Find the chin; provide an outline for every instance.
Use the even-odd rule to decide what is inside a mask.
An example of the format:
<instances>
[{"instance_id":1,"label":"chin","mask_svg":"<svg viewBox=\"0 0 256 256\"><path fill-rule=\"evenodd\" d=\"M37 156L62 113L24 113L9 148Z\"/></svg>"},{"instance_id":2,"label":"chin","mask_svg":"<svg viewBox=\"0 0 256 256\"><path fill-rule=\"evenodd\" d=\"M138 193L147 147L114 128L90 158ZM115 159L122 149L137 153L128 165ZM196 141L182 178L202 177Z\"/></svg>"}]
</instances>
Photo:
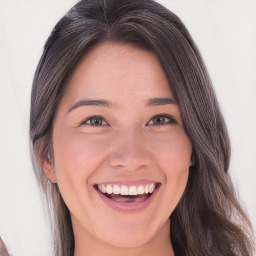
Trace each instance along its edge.
<instances>
[{"instance_id":1,"label":"chin","mask_svg":"<svg viewBox=\"0 0 256 256\"><path fill-rule=\"evenodd\" d=\"M141 246L150 242L153 241L154 237L156 237L161 231L151 225L141 226L137 224L138 225L125 225L121 227L112 228L112 229L105 233L106 234L103 239L105 243L115 247L128 248L133 248Z\"/></svg>"},{"instance_id":2,"label":"chin","mask_svg":"<svg viewBox=\"0 0 256 256\"><path fill-rule=\"evenodd\" d=\"M133 248L138 247L149 242L152 239L149 237L145 237L145 235L141 236L136 234L127 234L123 236L112 236L107 238L106 243L110 244L111 246L125 248Z\"/></svg>"}]
</instances>

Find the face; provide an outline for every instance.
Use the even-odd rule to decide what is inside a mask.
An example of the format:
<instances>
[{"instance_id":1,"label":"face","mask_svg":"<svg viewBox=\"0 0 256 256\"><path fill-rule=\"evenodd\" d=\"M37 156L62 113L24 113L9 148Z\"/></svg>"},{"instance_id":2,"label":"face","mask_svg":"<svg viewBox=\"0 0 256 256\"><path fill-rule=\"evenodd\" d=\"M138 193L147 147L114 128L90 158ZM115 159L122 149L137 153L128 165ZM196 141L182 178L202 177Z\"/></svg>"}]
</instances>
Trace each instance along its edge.
<instances>
[{"instance_id":1,"label":"face","mask_svg":"<svg viewBox=\"0 0 256 256\"><path fill-rule=\"evenodd\" d=\"M156 236L164 235L169 236L169 217L183 194L188 178L188 171L191 164L191 156L192 146L184 130L179 109L175 101L164 72L155 56L150 52L129 45L109 43L105 43L96 46L85 56L75 71L56 114L53 129L53 141L54 165L44 163L44 169L49 177L58 183L59 188L65 202L70 211L75 237L85 237L94 241L101 242L120 247L135 247L154 240Z\"/></svg>"}]
</instances>

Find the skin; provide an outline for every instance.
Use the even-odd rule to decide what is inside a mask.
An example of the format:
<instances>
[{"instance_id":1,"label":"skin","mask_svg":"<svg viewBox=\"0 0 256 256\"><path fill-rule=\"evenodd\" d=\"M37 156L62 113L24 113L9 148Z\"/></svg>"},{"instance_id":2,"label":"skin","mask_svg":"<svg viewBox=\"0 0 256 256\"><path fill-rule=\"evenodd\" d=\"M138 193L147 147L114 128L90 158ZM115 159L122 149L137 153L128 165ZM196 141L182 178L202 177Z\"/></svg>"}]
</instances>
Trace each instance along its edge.
<instances>
[{"instance_id":1,"label":"skin","mask_svg":"<svg viewBox=\"0 0 256 256\"><path fill-rule=\"evenodd\" d=\"M186 187L191 160L192 146L184 130L179 107L174 103L147 106L147 100L154 98L174 98L164 72L155 56L150 52L134 46L109 42L94 46L83 59L73 74L56 114L53 127L53 142L54 164L47 161L43 161L43 168L50 181L57 182L64 200L71 213L71 217L75 239L75 256L93 255L141 255L174 255L170 239L170 228L169 217L180 199ZM113 181L136 181L142 179L147 179L162 183L151 203L144 209L136 212L128 213L115 210L106 205L99 196L93 185ZM76 103L84 99L102 99L111 101L111 106L77 106ZM153 117L164 113L172 118L164 118L164 123L158 125L153 122ZM102 116L102 123L97 126L93 126L89 118L95 115Z\"/></svg>"}]
</instances>

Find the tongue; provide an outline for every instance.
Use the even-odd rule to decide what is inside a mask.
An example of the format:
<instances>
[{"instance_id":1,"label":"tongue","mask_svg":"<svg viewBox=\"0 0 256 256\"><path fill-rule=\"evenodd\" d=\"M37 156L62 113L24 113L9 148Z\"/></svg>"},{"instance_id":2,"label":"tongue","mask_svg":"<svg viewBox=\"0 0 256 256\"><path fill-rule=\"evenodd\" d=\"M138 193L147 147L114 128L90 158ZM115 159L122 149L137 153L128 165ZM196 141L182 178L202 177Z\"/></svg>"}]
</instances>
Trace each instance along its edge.
<instances>
[{"instance_id":1,"label":"tongue","mask_svg":"<svg viewBox=\"0 0 256 256\"><path fill-rule=\"evenodd\" d=\"M118 194L111 194L107 196L109 197L109 198L113 200L118 202L133 203L138 202L142 202L148 199L149 197L150 196L145 194L133 196L131 195L125 195L125 196Z\"/></svg>"}]
</instances>

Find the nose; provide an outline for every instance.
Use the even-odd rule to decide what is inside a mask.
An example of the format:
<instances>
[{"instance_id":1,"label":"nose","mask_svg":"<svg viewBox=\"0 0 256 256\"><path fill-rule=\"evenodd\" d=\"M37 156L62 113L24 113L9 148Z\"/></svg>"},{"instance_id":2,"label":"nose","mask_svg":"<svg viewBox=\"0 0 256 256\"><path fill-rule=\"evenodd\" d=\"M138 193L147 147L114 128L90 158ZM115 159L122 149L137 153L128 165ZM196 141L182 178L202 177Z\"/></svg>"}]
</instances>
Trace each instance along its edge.
<instances>
[{"instance_id":1,"label":"nose","mask_svg":"<svg viewBox=\"0 0 256 256\"><path fill-rule=\"evenodd\" d=\"M109 162L110 166L122 168L127 171L135 171L139 169L151 165L152 159L146 142L146 138L143 138L142 134L137 133L129 131L130 132L123 133L118 135L118 138L115 138L111 152L109 155Z\"/></svg>"}]
</instances>

